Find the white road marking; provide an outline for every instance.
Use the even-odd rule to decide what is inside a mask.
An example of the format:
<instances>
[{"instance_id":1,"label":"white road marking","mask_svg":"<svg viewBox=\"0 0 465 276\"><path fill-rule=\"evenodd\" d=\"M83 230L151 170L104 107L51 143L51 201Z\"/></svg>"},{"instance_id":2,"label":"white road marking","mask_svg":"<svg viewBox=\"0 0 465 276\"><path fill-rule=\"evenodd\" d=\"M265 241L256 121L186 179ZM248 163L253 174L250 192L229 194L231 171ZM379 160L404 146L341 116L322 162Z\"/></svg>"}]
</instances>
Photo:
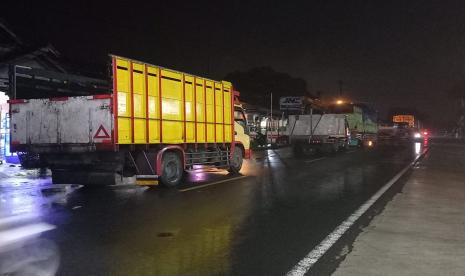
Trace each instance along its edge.
<instances>
[{"instance_id":1,"label":"white road marking","mask_svg":"<svg viewBox=\"0 0 465 276\"><path fill-rule=\"evenodd\" d=\"M289 276L296 276L305 275L316 262L331 248L352 225L375 203L387 190L407 172L410 168L416 164L420 157L424 155L427 150L425 150L421 155L417 156L413 162L408 165L398 173L375 194L337 227L322 241L290 270L286 275Z\"/></svg>"},{"instance_id":2,"label":"white road marking","mask_svg":"<svg viewBox=\"0 0 465 276\"><path fill-rule=\"evenodd\" d=\"M206 184L204 185L196 186L184 189L179 190L180 192L184 192L199 189L204 188L210 186L219 184L223 183L240 179L248 177L248 176L243 175L245 176L240 176L232 178L230 178L218 181L211 183Z\"/></svg>"},{"instance_id":3,"label":"white road marking","mask_svg":"<svg viewBox=\"0 0 465 276\"><path fill-rule=\"evenodd\" d=\"M326 157L322 157L322 158L313 159L304 161L306 163L311 163L321 160L326 159Z\"/></svg>"},{"instance_id":4,"label":"white road marking","mask_svg":"<svg viewBox=\"0 0 465 276\"><path fill-rule=\"evenodd\" d=\"M353 153L357 151L355 150L351 151L347 151L346 154Z\"/></svg>"}]
</instances>

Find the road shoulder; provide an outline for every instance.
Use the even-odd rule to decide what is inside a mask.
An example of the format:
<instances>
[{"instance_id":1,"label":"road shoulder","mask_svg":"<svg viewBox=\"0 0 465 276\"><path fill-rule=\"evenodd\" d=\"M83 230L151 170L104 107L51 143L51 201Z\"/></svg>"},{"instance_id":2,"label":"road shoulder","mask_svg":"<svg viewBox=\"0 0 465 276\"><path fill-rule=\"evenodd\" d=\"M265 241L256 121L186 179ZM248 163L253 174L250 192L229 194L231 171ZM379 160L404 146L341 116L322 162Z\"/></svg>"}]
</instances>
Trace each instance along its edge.
<instances>
[{"instance_id":1,"label":"road shoulder","mask_svg":"<svg viewBox=\"0 0 465 276\"><path fill-rule=\"evenodd\" d=\"M465 147L438 144L434 146L422 161L413 170L401 193L397 194L387 205L383 212L374 218L371 222L355 240L351 251L341 263L333 275L462 275L465 270L465 233L464 229L465 221L463 214L465 207L465 161Z\"/></svg>"}]
</instances>

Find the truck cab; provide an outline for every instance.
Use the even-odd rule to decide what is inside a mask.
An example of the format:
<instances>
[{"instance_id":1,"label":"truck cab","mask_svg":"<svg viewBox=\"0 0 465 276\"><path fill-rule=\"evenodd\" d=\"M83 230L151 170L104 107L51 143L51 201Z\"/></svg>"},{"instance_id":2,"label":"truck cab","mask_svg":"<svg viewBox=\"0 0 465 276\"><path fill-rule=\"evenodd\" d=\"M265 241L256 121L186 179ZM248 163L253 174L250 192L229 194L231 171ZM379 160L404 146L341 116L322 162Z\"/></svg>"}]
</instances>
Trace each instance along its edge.
<instances>
[{"instance_id":1,"label":"truck cab","mask_svg":"<svg viewBox=\"0 0 465 276\"><path fill-rule=\"evenodd\" d=\"M234 109L234 122L235 120L234 126L235 142L236 140L237 144L242 145L242 147L244 151L243 153L245 158L250 158L251 153L250 144L250 134L247 126L247 122L244 110L243 111L242 105L239 104L235 104Z\"/></svg>"}]
</instances>

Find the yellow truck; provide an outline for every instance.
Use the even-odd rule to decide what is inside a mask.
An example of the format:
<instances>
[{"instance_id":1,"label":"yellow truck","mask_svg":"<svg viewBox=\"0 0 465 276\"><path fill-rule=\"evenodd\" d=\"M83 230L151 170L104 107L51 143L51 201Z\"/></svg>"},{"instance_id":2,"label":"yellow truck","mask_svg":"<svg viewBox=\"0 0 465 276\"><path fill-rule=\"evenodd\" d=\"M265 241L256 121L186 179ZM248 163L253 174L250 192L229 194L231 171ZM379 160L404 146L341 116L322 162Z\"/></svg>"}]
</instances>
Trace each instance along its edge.
<instances>
[{"instance_id":1,"label":"yellow truck","mask_svg":"<svg viewBox=\"0 0 465 276\"><path fill-rule=\"evenodd\" d=\"M204 166L223 168L235 173L240 171L243 159L250 157L250 144L244 112L238 103L239 94L228 81L217 81L118 56L112 55L110 80L102 82L89 78L47 72L25 67L15 67L10 75L12 85L10 93L11 133L11 149L15 152L38 154L42 165L51 167L53 183L104 184L115 184L115 176L136 176L136 183L143 185L156 185L160 183L171 188L180 184L185 171L196 170ZM45 93L38 91L41 87L52 87Z\"/></svg>"}]
</instances>

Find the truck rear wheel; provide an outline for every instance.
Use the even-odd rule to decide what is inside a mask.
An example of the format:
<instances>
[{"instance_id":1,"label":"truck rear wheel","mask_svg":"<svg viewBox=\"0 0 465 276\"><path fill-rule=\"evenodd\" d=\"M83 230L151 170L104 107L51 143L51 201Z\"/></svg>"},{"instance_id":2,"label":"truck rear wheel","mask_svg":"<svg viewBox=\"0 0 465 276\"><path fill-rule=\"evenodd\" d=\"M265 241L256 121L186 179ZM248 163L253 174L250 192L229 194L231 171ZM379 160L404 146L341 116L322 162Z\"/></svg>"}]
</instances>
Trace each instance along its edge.
<instances>
[{"instance_id":1,"label":"truck rear wheel","mask_svg":"<svg viewBox=\"0 0 465 276\"><path fill-rule=\"evenodd\" d=\"M184 170L183 164L180 155L174 152L168 152L163 154L162 159L162 174L160 177L160 181L163 186L170 188L176 187L182 181Z\"/></svg>"},{"instance_id":2,"label":"truck rear wheel","mask_svg":"<svg viewBox=\"0 0 465 276\"><path fill-rule=\"evenodd\" d=\"M346 151L348 147L348 141L346 141L342 139L339 142L338 151Z\"/></svg>"},{"instance_id":3,"label":"truck rear wheel","mask_svg":"<svg viewBox=\"0 0 465 276\"><path fill-rule=\"evenodd\" d=\"M309 157L315 155L318 151L318 150L315 146L307 144L299 143L298 143L294 145L293 150L296 157Z\"/></svg>"},{"instance_id":4,"label":"truck rear wheel","mask_svg":"<svg viewBox=\"0 0 465 276\"><path fill-rule=\"evenodd\" d=\"M230 166L228 171L232 173L239 173L241 169L243 161L242 149L240 147L236 146L232 154L230 162Z\"/></svg>"}]
</instances>

